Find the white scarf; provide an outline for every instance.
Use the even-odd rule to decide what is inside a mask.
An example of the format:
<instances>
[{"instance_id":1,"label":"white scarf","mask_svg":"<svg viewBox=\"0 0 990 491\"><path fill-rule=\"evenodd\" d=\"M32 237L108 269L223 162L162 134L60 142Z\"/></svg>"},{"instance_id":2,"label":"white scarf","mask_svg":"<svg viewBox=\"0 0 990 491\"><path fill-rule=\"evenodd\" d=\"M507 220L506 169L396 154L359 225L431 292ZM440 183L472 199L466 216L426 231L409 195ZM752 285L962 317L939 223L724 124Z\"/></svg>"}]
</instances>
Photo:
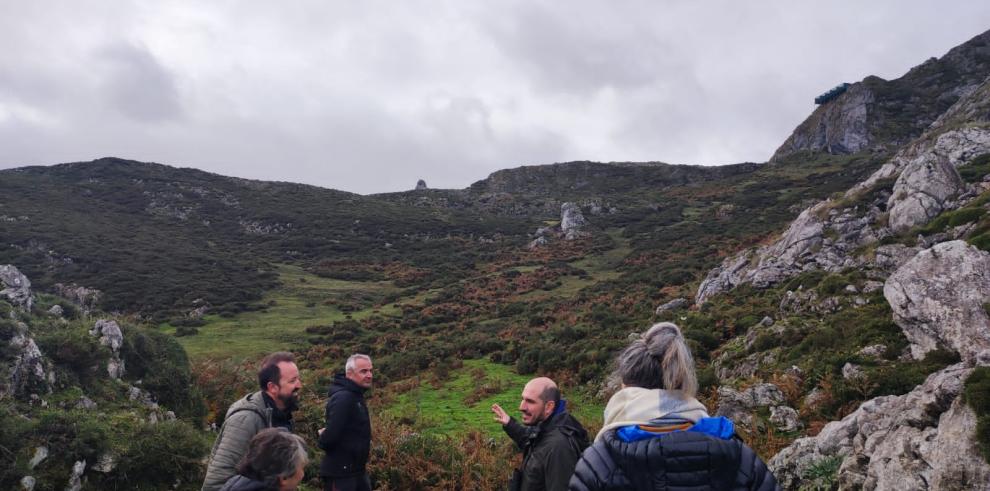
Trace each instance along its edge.
<instances>
[{"instance_id":1,"label":"white scarf","mask_svg":"<svg viewBox=\"0 0 990 491\"><path fill-rule=\"evenodd\" d=\"M636 425L646 425L661 419L685 420L695 422L709 416L704 405L692 397L687 397L680 391L670 391L659 389L646 389L638 387L628 387L621 390L611 397L604 411L604 425L594 440L599 441L607 431L625 426Z\"/></svg>"}]
</instances>

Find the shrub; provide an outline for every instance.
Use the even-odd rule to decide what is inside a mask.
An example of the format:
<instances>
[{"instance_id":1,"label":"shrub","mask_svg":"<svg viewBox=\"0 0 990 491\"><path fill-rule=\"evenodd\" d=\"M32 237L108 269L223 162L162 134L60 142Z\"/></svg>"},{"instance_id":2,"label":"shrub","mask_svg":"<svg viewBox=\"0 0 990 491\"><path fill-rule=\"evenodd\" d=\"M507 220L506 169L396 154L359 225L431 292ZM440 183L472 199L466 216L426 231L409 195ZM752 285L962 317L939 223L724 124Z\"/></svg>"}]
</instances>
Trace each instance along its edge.
<instances>
[{"instance_id":1,"label":"shrub","mask_svg":"<svg viewBox=\"0 0 990 491\"><path fill-rule=\"evenodd\" d=\"M133 438L129 439L128 445L120 456L119 465L110 478L123 489L163 489L172 487L175 483L186 484L200 484L202 477L201 461L209 450L208 438L185 423L178 421L167 421L157 424L145 424L138 427Z\"/></svg>"},{"instance_id":2,"label":"shrub","mask_svg":"<svg viewBox=\"0 0 990 491\"><path fill-rule=\"evenodd\" d=\"M124 341L121 350L129 376L143 380L143 387L156 396L161 404L173 410L178 416L199 420L205 415L205 409L198 390L190 390L191 378L188 358L185 351L176 339L161 332L147 329L124 326L122 330L124 334Z\"/></svg>"},{"instance_id":3,"label":"shrub","mask_svg":"<svg viewBox=\"0 0 990 491\"><path fill-rule=\"evenodd\" d=\"M966 380L964 390L964 400L972 409L977 417L976 442L985 460L990 464L990 367L976 367Z\"/></svg>"}]
</instances>

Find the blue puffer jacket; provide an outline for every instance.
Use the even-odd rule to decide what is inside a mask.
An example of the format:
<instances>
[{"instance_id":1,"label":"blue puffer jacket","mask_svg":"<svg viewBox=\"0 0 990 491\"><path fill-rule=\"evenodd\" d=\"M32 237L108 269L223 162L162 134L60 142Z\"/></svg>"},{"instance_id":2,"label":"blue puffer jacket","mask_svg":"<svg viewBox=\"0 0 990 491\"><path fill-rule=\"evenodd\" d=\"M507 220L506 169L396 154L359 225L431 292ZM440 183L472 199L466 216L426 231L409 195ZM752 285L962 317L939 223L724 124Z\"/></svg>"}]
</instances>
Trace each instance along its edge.
<instances>
[{"instance_id":1,"label":"blue puffer jacket","mask_svg":"<svg viewBox=\"0 0 990 491\"><path fill-rule=\"evenodd\" d=\"M760 458L748 447L733 437L733 425L728 419L721 418L704 418L688 430L658 433L643 430L636 426L625 427L607 433L584 452L569 483L569 488L576 491L605 490L753 490L768 491L780 489L774 477Z\"/></svg>"}]
</instances>

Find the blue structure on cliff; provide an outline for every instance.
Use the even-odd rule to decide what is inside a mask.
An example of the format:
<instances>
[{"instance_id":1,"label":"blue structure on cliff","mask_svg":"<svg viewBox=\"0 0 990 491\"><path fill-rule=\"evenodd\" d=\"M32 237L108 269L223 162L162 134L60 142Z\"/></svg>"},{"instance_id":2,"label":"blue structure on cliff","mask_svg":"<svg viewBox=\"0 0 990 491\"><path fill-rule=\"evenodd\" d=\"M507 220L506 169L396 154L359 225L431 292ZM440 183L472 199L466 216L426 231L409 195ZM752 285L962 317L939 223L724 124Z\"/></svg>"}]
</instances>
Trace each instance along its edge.
<instances>
[{"instance_id":1,"label":"blue structure on cliff","mask_svg":"<svg viewBox=\"0 0 990 491\"><path fill-rule=\"evenodd\" d=\"M832 100L840 95L846 91L850 85L849 83L843 83L818 96L814 100L815 104L819 105L824 104Z\"/></svg>"}]
</instances>

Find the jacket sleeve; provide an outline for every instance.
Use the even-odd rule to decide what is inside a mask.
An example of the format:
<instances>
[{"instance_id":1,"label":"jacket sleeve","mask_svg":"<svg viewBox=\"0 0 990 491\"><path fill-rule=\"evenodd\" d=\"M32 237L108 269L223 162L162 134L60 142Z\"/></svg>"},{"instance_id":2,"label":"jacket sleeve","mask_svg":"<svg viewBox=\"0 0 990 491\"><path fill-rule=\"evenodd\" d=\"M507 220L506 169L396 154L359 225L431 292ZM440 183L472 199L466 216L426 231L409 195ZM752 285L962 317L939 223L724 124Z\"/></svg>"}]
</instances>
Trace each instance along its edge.
<instances>
[{"instance_id":1,"label":"jacket sleeve","mask_svg":"<svg viewBox=\"0 0 990 491\"><path fill-rule=\"evenodd\" d=\"M256 412L245 410L234 413L226 419L214 445L203 486L202 491L217 491L232 477L237 474L237 467L241 459L246 452L251 439L264 427L264 422Z\"/></svg>"},{"instance_id":2,"label":"jacket sleeve","mask_svg":"<svg viewBox=\"0 0 990 491\"><path fill-rule=\"evenodd\" d=\"M354 408L354 397L346 391L341 391L333 394L328 400L325 412L325 428L323 432L319 437L318 442L320 448L326 451L332 450L339 442L344 430L350 423L352 419L352 412Z\"/></svg>"},{"instance_id":3,"label":"jacket sleeve","mask_svg":"<svg viewBox=\"0 0 990 491\"><path fill-rule=\"evenodd\" d=\"M516 421L515 418L510 417L510 419L508 423L502 426L503 430L513 441L520 450L523 450L530 434L532 430Z\"/></svg>"},{"instance_id":4,"label":"jacket sleeve","mask_svg":"<svg viewBox=\"0 0 990 491\"><path fill-rule=\"evenodd\" d=\"M568 489L572 491L592 491L605 489L605 485L608 481L611 467L614 465L605 447L600 444L594 444L585 450L575 467L573 474L570 479Z\"/></svg>"}]
</instances>

